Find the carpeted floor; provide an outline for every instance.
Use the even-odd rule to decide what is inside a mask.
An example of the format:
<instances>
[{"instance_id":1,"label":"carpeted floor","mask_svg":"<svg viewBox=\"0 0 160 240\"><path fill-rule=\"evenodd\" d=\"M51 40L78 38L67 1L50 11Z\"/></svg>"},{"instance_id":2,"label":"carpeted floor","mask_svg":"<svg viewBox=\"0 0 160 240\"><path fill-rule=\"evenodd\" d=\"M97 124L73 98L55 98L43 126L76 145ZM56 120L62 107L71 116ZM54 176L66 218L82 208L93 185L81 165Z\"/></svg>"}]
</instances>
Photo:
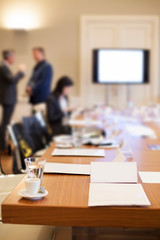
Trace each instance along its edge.
<instances>
[{"instance_id":1,"label":"carpeted floor","mask_svg":"<svg viewBox=\"0 0 160 240\"><path fill-rule=\"evenodd\" d=\"M73 240L159 240L160 238L160 233L158 230L150 229L125 229L117 228L119 229L107 228L82 228L74 227L72 232Z\"/></svg>"}]
</instances>

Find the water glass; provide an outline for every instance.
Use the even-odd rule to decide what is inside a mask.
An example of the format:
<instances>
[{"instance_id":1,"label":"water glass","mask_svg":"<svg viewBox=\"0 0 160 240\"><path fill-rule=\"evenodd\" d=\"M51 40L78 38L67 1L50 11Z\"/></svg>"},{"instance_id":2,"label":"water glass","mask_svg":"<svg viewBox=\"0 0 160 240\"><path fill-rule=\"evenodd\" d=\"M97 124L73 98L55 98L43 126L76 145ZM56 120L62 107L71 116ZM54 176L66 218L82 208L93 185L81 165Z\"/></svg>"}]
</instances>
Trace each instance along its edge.
<instances>
[{"instance_id":1,"label":"water glass","mask_svg":"<svg viewBox=\"0 0 160 240\"><path fill-rule=\"evenodd\" d=\"M91 110L87 110L84 114L84 118L85 124L86 126L90 126L90 122L92 121L92 111Z\"/></svg>"},{"instance_id":2,"label":"water glass","mask_svg":"<svg viewBox=\"0 0 160 240\"><path fill-rule=\"evenodd\" d=\"M42 183L42 181L44 169L46 161L45 159L39 160L35 159L37 158L32 158L32 157L30 158L26 158L25 161L26 168L27 172L28 178L39 178L40 180L40 186Z\"/></svg>"},{"instance_id":3,"label":"water glass","mask_svg":"<svg viewBox=\"0 0 160 240\"><path fill-rule=\"evenodd\" d=\"M126 143L125 142L121 149L122 152L126 158L133 158L133 152L130 146Z\"/></svg>"},{"instance_id":4,"label":"water glass","mask_svg":"<svg viewBox=\"0 0 160 240\"><path fill-rule=\"evenodd\" d=\"M77 148L81 147L83 144L83 131L84 133L83 128L80 128L76 127L72 129L72 133L73 145Z\"/></svg>"}]
</instances>

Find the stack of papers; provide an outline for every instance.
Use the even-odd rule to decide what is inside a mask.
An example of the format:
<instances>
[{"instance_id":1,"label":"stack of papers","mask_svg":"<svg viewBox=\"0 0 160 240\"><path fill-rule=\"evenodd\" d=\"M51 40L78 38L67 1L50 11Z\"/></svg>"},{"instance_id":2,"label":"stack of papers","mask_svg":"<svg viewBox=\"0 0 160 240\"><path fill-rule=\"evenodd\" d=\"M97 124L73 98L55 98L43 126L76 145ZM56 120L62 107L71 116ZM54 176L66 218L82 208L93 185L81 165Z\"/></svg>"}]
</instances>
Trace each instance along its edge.
<instances>
[{"instance_id":1,"label":"stack of papers","mask_svg":"<svg viewBox=\"0 0 160 240\"><path fill-rule=\"evenodd\" d=\"M90 175L90 164L73 164L57 163L46 163L45 166L44 173L54 173L71 174L86 175Z\"/></svg>"},{"instance_id":2,"label":"stack of papers","mask_svg":"<svg viewBox=\"0 0 160 240\"><path fill-rule=\"evenodd\" d=\"M94 157L104 157L105 155L105 151L101 149L92 149L94 148L89 149L85 149L81 148L83 149L54 149L53 153L52 151L52 156L86 156L91 157L89 156Z\"/></svg>"},{"instance_id":3,"label":"stack of papers","mask_svg":"<svg viewBox=\"0 0 160 240\"><path fill-rule=\"evenodd\" d=\"M89 200L88 205L91 206L146 206L151 205L145 193L141 184L137 184L137 166L135 162L91 162L91 180L89 192Z\"/></svg>"}]
</instances>

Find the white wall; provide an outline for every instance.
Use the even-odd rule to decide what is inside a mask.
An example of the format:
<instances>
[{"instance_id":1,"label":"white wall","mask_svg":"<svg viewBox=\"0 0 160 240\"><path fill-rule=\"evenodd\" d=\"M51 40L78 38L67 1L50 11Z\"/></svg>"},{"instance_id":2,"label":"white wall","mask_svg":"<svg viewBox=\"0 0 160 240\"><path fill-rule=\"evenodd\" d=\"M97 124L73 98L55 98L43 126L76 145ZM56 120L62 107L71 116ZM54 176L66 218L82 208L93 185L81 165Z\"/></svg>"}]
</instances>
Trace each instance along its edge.
<instances>
[{"instance_id":1,"label":"white wall","mask_svg":"<svg viewBox=\"0 0 160 240\"><path fill-rule=\"evenodd\" d=\"M35 18L37 17L39 25L43 27L30 31L25 34L20 34L9 31L0 30L0 51L5 48L15 48L17 52L17 61L24 61L28 66L28 74L27 78L29 77L33 63L31 52L32 47L39 45L45 46L48 60L53 64L55 71L54 82L62 75L66 74L72 77L75 82L75 87L73 93L76 96L80 94L80 76L79 72L80 50L79 48L80 44L80 17L83 15L93 14L98 15L144 15L148 14L160 16L160 0L84 0L19 0L0 0L0 25L3 25L2 17L8 14L8 8L14 9L18 3L20 7L24 5L30 7L30 9L34 8L35 12ZM23 94L27 79L19 84L19 91L20 95Z\"/></svg>"}]
</instances>

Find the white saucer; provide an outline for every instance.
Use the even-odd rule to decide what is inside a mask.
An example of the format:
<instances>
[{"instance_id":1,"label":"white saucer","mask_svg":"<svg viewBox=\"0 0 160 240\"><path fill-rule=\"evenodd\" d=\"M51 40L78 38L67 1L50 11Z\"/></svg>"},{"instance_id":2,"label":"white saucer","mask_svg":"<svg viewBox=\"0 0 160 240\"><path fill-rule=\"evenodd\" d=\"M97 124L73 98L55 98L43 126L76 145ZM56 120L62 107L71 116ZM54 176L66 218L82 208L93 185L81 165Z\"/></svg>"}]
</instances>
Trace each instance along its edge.
<instances>
[{"instance_id":1,"label":"white saucer","mask_svg":"<svg viewBox=\"0 0 160 240\"><path fill-rule=\"evenodd\" d=\"M23 189L19 191L18 194L20 196L26 199L33 200L37 200L42 198L48 195L48 191L46 189L44 193L38 193L34 195L29 194L26 189Z\"/></svg>"},{"instance_id":2,"label":"white saucer","mask_svg":"<svg viewBox=\"0 0 160 240\"><path fill-rule=\"evenodd\" d=\"M69 142L72 141L72 136L70 135L60 135L53 138L53 140L57 143L61 143L69 141Z\"/></svg>"},{"instance_id":3,"label":"white saucer","mask_svg":"<svg viewBox=\"0 0 160 240\"><path fill-rule=\"evenodd\" d=\"M69 143L63 144L65 143L57 143L56 146L58 148L66 149L69 148L73 148L73 144Z\"/></svg>"}]
</instances>

